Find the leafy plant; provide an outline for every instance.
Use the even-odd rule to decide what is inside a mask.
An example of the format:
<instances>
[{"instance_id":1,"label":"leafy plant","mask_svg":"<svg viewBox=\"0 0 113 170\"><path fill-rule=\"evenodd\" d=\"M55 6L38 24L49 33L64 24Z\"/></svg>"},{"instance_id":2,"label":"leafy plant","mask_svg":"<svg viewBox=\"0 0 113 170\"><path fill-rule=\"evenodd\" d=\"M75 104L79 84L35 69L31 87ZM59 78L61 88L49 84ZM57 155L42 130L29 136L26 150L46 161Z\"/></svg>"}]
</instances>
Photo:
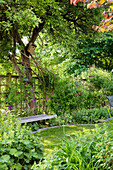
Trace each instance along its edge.
<instances>
[{"instance_id":1,"label":"leafy plant","mask_svg":"<svg viewBox=\"0 0 113 170\"><path fill-rule=\"evenodd\" d=\"M99 108L95 108L93 109L86 109L88 110L84 109L80 110L79 111L75 113L74 120L75 118L76 122L81 123L93 123L98 121L98 119L107 119L109 115L107 109L106 108L102 108L98 109Z\"/></svg>"},{"instance_id":2,"label":"leafy plant","mask_svg":"<svg viewBox=\"0 0 113 170\"><path fill-rule=\"evenodd\" d=\"M31 129L31 131L37 131L39 128L39 123L37 122L30 122L32 123L27 123L27 125L25 125Z\"/></svg>"},{"instance_id":3,"label":"leafy plant","mask_svg":"<svg viewBox=\"0 0 113 170\"><path fill-rule=\"evenodd\" d=\"M43 154L43 146L41 143L41 141L39 135L36 138L32 133L31 135L31 130L25 125L21 127L21 123L19 123L15 117L10 112L4 113L0 112L0 168L1 170L14 169L20 170L23 169L27 170L28 169L33 165L34 161L38 163L41 158L42 158Z\"/></svg>"},{"instance_id":4,"label":"leafy plant","mask_svg":"<svg viewBox=\"0 0 113 170\"><path fill-rule=\"evenodd\" d=\"M76 110L71 113L68 111L67 111L63 114L59 115L56 120L52 119L50 120L46 120L45 124L49 126L53 126L62 125L66 124L64 125L71 124L81 124L79 123L85 124L94 123L98 122L99 119L107 119L109 116L107 108L96 108L92 109L86 109ZM113 114L113 112L111 109L111 114Z\"/></svg>"},{"instance_id":5,"label":"leafy plant","mask_svg":"<svg viewBox=\"0 0 113 170\"><path fill-rule=\"evenodd\" d=\"M73 170L77 169L81 170L89 170L89 169L93 170L100 169L105 170L112 169L113 167L113 151L112 153L113 145L113 135L112 131L113 129L113 125L111 130L110 131L107 125L102 126L104 127L98 127L100 126L96 125L94 130L87 133L83 132L78 134L73 138L70 136L65 136L65 138L59 146L58 145L58 150L53 151L51 155L45 157L45 159L42 163L38 164L34 164L32 168L34 170L44 170L42 169L49 170L54 170L52 169L59 170L64 170L62 169L69 170Z\"/></svg>"}]
</instances>

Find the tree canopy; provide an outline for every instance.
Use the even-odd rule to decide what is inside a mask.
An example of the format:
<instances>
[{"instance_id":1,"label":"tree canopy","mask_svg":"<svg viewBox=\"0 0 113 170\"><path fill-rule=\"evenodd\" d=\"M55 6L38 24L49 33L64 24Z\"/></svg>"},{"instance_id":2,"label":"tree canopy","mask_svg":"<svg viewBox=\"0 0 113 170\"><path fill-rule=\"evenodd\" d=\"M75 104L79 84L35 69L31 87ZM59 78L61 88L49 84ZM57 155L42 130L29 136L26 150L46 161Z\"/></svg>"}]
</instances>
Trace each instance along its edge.
<instances>
[{"instance_id":1,"label":"tree canopy","mask_svg":"<svg viewBox=\"0 0 113 170\"><path fill-rule=\"evenodd\" d=\"M94 39L89 37L86 37L86 38L82 40L78 40L76 44L75 52L72 54L71 61L67 68L68 73L72 74L73 72L76 75L80 74L82 71L86 69L88 65L90 65L95 64L99 69L99 67L107 70L110 71L113 69L113 40L112 35L111 33L107 34L109 33L104 34L106 33L102 34L100 34L100 36Z\"/></svg>"},{"instance_id":2,"label":"tree canopy","mask_svg":"<svg viewBox=\"0 0 113 170\"><path fill-rule=\"evenodd\" d=\"M100 1L96 0L91 1L89 0L70 0L71 5L72 3L76 6L77 3L79 2L88 3L87 6L87 8L91 8L89 9L94 8L100 7L104 8L104 12L102 13L103 17L103 19L100 23L99 26L92 25L94 26L91 27L95 30L99 30L99 32L103 32L108 31L113 29L113 4L112 6L113 1L111 0L98 0Z\"/></svg>"},{"instance_id":3,"label":"tree canopy","mask_svg":"<svg viewBox=\"0 0 113 170\"><path fill-rule=\"evenodd\" d=\"M1 28L2 52L2 56L7 58L5 59L9 59L11 54L8 53L14 51L12 47L21 49L22 50L26 51L29 43L34 43L39 35L40 32L45 33L46 39L49 37L49 40L55 41L65 42L65 44L70 42L70 39L72 42L73 37L77 37L84 34L90 34L93 32L92 28L92 24L93 22L98 23L98 19L99 15L100 11L96 10L91 11L88 9L83 7L83 4L78 5L78 7L71 6L67 0L64 5L63 1L58 1L52 0L51 2L47 0L45 1L33 1L31 0L30 2L25 0L24 1L18 0L19 1L14 0L10 1L11 0L5 0L1 2L0 6L1 12L2 10L1 20L2 30ZM28 40L28 44L26 45L23 43L22 38L27 35Z\"/></svg>"},{"instance_id":4,"label":"tree canopy","mask_svg":"<svg viewBox=\"0 0 113 170\"><path fill-rule=\"evenodd\" d=\"M18 75L22 78L25 84L29 85L32 92L33 93L32 89L33 85L31 81L33 74L36 75L41 84L41 87L44 91L51 86L51 92L54 88L54 82L50 83L50 79L51 75L55 81L55 76L53 72L42 66L40 62L40 56L39 49L42 49L43 44L49 46L53 46L54 44L61 45L61 48L68 48L70 52L75 50L76 42L78 38L82 39L87 36L91 37L95 34L97 34L92 28L92 24L98 25L101 18L101 10L95 9L87 9L82 2L76 5L77 7L71 5L68 0L64 1L56 0L48 1L50 0L41 0L37 1L31 0L32 1L22 0L24 1L18 0L2 0L0 4L0 10L2 11L1 16L1 28L0 32L1 36L0 38L1 42L1 56L0 61L5 67L10 64ZM35 47L37 52L35 56L34 52ZM46 80L46 79L48 79L49 85ZM25 38L28 40L25 42Z\"/></svg>"},{"instance_id":5,"label":"tree canopy","mask_svg":"<svg viewBox=\"0 0 113 170\"><path fill-rule=\"evenodd\" d=\"M100 11L96 9L92 10L92 11L84 7L82 3L76 7L71 5L68 0L65 1L65 5L63 1L59 1L51 0L53 1L43 0L39 0L38 2L33 0L29 1L25 0L21 1L22 0L2 0L0 4L0 8L2 12L1 15L1 24L2 28L0 32L1 34L0 41L1 39L1 59L0 59L2 63L6 62L10 62L13 66L18 75L25 78L30 79L30 78L34 72L32 65L33 62L39 69L44 69L39 66L37 57L32 54L29 50L30 46L36 47L34 43L41 40L43 45L43 40L53 43L58 43L66 45L72 47L75 41L79 36L92 35L93 31L91 26L93 22L98 23L98 19ZM24 43L23 38L27 36L27 43ZM24 66L24 72L22 71ZM37 77L41 80L39 76ZM16 52L19 51L19 53Z\"/></svg>"}]
</instances>

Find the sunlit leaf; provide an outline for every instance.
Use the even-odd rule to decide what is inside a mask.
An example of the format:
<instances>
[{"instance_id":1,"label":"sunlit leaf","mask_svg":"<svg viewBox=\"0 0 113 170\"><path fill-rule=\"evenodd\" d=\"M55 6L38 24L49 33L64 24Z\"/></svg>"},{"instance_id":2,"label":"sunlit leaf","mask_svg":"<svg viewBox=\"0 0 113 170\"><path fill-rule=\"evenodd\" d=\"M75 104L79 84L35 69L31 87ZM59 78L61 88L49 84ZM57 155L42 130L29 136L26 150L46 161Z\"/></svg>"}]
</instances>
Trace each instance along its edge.
<instances>
[{"instance_id":1,"label":"sunlit leaf","mask_svg":"<svg viewBox=\"0 0 113 170\"><path fill-rule=\"evenodd\" d=\"M112 14L113 10L113 5L109 5L109 6L108 10L103 12L102 14L104 18L100 23L98 27L97 25L97 27L93 25L92 28L95 30L99 30L99 32L103 32L113 29L111 25L110 25L113 18L113 12ZM113 0L106 0L108 1L104 0L100 0L98 3L97 0L93 0L95 1L91 1L92 2L87 4L87 8L91 9L92 8L96 8L101 6L105 3L108 4L113 3ZM70 1L71 5L73 3L76 7L76 3L80 1L81 2L85 3L90 2L87 0L72 0ZM106 27L109 26L109 29Z\"/></svg>"},{"instance_id":2,"label":"sunlit leaf","mask_svg":"<svg viewBox=\"0 0 113 170\"><path fill-rule=\"evenodd\" d=\"M112 24L107 27L111 30L113 29L113 24Z\"/></svg>"},{"instance_id":3,"label":"sunlit leaf","mask_svg":"<svg viewBox=\"0 0 113 170\"><path fill-rule=\"evenodd\" d=\"M110 21L109 21L104 24L106 26L107 26L112 22Z\"/></svg>"},{"instance_id":4,"label":"sunlit leaf","mask_svg":"<svg viewBox=\"0 0 113 170\"><path fill-rule=\"evenodd\" d=\"M101 5L107 0L100 0L98 4Z\"/></svg>"},{"instance_id":5,"label":"sunlit leaf","mask_svg":"<svg viewBox=\"0 0 113 170\"><path fill-rule=\"evenodd\" d=\"M93 2L89 4L88 3L87 8L91 9L92 8L97 8L98 4L94 2Z\"/></svg>"}]
</instances>

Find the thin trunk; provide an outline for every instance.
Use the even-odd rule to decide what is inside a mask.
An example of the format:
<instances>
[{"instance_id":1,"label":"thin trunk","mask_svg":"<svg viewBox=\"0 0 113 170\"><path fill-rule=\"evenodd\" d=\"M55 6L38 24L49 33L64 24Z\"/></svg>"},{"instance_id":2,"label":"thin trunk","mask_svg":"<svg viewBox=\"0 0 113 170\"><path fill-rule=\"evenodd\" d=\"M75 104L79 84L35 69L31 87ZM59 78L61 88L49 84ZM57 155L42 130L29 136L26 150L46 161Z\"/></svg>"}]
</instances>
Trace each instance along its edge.
<instances>
[{"instance_id":1,"label":"thin trunk","mask_svg":"<svg viewBox=\"0 0 113 170\"><path fill-rule=\"evenodd\" d=\"M35 94L32 82L31 83L32 77L32 70L30 64L29 54L26 49L26 53L25 56L23 52L21 55L22 59L23 64L24 62L25 77L26 81L25 84L29 86L28 88L30 92L28 92L30 93L25 95L29 95L29 98L30 102L28 104L30 112L31 111L35 112L36 114L36 103Z\"/></svg>"}]
</instances>

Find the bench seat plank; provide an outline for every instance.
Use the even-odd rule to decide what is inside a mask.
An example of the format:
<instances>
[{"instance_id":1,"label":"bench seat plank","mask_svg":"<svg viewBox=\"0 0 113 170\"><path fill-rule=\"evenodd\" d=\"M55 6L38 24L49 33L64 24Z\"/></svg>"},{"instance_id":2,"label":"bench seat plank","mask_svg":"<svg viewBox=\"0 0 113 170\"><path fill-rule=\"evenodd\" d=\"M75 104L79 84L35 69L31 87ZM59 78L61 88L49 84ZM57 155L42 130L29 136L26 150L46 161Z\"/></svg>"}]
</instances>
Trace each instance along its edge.
<instances>
[{"instance_id":1,"label":"bench seat plank","mask_svg":"<svg viewBox=\"0 0 113 170\"><path fill-rule=\"evenodd\" d=\"M54 118L58 118L57 117L56 113L55 115L51 115L41 114L42 115L38 115L26 117L21 117L17 119L20 120L20 123L31 122L33 122L43 120Z\"/></svg>"}]
</instances>

